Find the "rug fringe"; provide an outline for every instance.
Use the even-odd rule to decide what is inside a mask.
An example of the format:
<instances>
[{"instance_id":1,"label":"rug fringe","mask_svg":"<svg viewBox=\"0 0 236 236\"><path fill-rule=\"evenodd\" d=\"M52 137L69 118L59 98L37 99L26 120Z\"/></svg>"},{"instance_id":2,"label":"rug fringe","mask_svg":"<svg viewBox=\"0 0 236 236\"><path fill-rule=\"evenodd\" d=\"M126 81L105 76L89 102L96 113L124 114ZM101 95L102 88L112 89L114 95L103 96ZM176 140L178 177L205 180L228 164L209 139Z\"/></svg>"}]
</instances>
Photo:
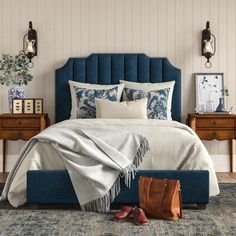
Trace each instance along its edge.
<instances>
[{"instance_id":1,"label":"rug fringe","mask_svg":"<svg viewBox=\"0 0 236 236\"><path fill-rule=\"evenodd\" d=\"M142 163L144 155L150 148L147 140L146 137L143 137L139 148L134 159L132 164L126 167L123 171L122 175L117 178L117 179L111 188L104 196L97 199L86 204L81 206L81 210L84 211L89 211L106 212L110 210L110 205L118 195L120 191L120 178L124 176L125 185L130 188L131 184L131 180L134 179L136 174L138 170L137 171L138 166Z\"/></svg>"}]
</instances>

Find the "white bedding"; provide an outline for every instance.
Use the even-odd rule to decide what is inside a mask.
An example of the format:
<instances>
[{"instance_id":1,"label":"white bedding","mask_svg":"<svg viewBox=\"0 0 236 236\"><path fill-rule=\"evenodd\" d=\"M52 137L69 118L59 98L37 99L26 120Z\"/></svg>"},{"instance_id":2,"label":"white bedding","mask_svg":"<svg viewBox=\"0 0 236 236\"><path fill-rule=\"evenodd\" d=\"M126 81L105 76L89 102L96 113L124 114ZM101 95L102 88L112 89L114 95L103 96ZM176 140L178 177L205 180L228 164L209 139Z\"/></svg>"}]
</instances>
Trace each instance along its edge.
<instances>
[{"instance_id":1,"label":"white bedding","mask_svg":"<svg viewBox=\"0 0 236 236\"><path fill-rule=\"evenodd\" d=\"M76 119L72 120L69 120L53 125L58 127L73 126L94 126L101 127L103 126L111 128L116 132L116 129L123 129L127 131L134 132L146 136L149 143L150 149L146 154L142 164L140 165L139 169L145 170L150 169L167 170L208 170L210 174L210 196L214 196L219 193L219 189L212 161L205 147L195 133L187 126L178 122L172 121L157 120L121 119ZM7 197L10 203L14 206L18 206L23 205L26 201L26 174L27 170L37 170L41 169L48 170L56 170L65 169L65 165L58 151L53 147L46 143L41 143L37 142L27 155L20 167L11 184Z\"/></svg>"}]
</instances>

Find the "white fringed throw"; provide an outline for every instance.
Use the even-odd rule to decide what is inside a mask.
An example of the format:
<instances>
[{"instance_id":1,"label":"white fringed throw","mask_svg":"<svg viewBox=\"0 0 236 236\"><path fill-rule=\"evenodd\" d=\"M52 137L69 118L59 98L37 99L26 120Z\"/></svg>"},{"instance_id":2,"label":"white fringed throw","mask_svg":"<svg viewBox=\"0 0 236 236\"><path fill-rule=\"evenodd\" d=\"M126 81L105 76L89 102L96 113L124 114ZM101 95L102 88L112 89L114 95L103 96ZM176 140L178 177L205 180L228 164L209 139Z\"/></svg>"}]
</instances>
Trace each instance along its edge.
<instances>
[{"instance_id":1,"label":"white fringed throw","mask_svg":"<svg viewBox=\"0 0 236 236\"><path fill-rule=\"evenodd\" d=\"M76 127L56 127L52 126L31 139L26 145L22 151L17 162L8 179L0 200L6 199L9 188L14 177L21 164L26 156L37 142L41 142L48 143L54 147L55 151L59 152L61 157L65 163L65 167L68 171L75 191L81 206L82 210L89 211L107 212L110 208L110 204L120 192L120 177L125 178L125 184L129 187L132 179L135 175L136 169L142 161L146 151L150 149L147 139L140 135L119 130L103 128Z\"/></svg>"}]
</instances>

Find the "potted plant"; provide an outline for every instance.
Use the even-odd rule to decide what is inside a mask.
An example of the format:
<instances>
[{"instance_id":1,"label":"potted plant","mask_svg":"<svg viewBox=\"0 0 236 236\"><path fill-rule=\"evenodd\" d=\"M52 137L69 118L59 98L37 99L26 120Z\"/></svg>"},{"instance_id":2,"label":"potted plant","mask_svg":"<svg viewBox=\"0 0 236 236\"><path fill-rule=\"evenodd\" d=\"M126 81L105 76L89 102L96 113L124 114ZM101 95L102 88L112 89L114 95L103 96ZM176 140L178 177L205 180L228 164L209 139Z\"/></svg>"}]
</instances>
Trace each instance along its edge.
<instances>
[{"instance_id":1,"label":"potted plant","mask_svg":"<svg viewBox=\"0 0 236 236\"><path fill-rule=\"evenodd\" d=\"M33 77L30 73L29 68L29 60L26 55L22 52L15 56L12 56L8 54L4 54L2 55L2 59L0 61L0 84L2 85L11 86L9 90L8 91L8 102L10 113L12 110L12 99L17 98L24 98L25 96L23 85L27 85L29 81L30 81L34 78Z\"/></svg>"}]
</instances>

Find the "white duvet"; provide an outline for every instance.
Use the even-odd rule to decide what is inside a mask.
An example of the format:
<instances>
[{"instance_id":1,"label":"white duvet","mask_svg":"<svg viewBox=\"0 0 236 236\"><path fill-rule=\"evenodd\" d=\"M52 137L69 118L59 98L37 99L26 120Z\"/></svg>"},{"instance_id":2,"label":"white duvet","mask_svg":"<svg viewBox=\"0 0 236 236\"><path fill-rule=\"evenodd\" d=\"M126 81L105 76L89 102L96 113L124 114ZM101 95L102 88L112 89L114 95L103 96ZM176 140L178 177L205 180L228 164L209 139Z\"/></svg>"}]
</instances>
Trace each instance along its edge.
<instances>
[{"instance_id":1,"label":"white duvet","mask_svg":"<svg viewBox=\"0 0 236 236\"><path fill-rule=\"evenodd\" d=\"M210 196L214 196L219 193L219 189L212 160L203 144L196 134L187 126L178 122L172 121L155 120L125 119L76 119L72 120L67 120L54 125L58 127L73 126L108 127L115 130L120 129L137 133L146 136L149 143L150 149L146 154L142 163L139 168L143 170L208 170L210 175ZM53 147L50 144L37 142L34 146L28 153L13 179L6 197L13 206L18 206L23 205L26 201L26 174L28 170L58 170L65 169L65 165L58 151Z\"/></svg>"}]
</instances>

